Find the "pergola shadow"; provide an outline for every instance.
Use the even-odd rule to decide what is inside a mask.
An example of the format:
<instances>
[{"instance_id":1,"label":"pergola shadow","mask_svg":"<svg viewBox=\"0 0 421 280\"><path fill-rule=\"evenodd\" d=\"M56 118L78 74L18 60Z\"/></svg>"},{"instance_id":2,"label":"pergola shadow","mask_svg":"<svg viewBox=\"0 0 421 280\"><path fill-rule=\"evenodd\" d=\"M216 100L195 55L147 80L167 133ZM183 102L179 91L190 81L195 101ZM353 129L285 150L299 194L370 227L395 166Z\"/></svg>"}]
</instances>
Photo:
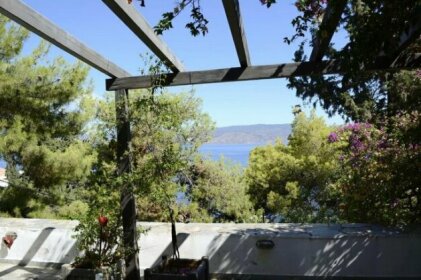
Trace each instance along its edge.
<instances>
[{"instance_id":1,"label":"pergola shadow","mask_svg":"<svg viewBox=\"0 0 421 280\"><path fill-rule=\"evenodd\" d=\"M40 268L30 267L26 267L31 264L33 258L44 244L55 228L51 227L47 227L42 230L18 264L2 271L0 271L0 279L8 279L6 278L1 278L20 270L24 270L31 274L27 279L31 279L30 276L35 275L46 275L49 277L56 277L49 275L51 274ZM57 268L58 264L50 264L46 263L44 266L47 268ZM76 243L68 251L70 252L75 250ZM61 279L59 278L50 278L53 279Z\"/></svg>"}]
</instances>

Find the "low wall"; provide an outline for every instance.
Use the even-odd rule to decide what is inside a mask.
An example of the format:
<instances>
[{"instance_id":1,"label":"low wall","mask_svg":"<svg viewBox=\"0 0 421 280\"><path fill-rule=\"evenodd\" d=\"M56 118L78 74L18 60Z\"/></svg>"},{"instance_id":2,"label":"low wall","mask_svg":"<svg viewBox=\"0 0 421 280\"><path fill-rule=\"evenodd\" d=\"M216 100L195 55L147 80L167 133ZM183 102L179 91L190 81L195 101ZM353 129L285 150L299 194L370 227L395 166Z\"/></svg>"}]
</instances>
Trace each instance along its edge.
<instances>
[{"instance_id":1,"label":"low wall","mask_svg":"<svg viewBox=\"0 0 421 280\"><path fill-rule=\"evenodd\" d=\"M421 278L421 231L405 233L369 225L323 225L315 224L305 225L283 224L177 224L177 236L180 254L184 258L200 258L207 255L210 260L210 272L217 275L253 275L260 279L269 279L281 276L327 276L352 277ZM77 222L71 221L40 220L34 219L0 219L0 237L9 231L15 231L18 237L9 251L5 245L0 246L0 262L13 262L23 265L27 264L46 265L69 263L78 254L72 234ZM160 261L162 255L171 255L171 229L169 224L161 223L139 223L147 232L140 238L140 266L144 270ZM270 248L257 247L261 243L274 247Z\"/></svg>"},{"instance_id":2,"label":"low wall","mask_svg":"<svg viewBox=\"0 0 421 280\"><path fill-rule=\"evenodd\" d=\"M0 238L4 236L8 232L16 232L17 238L9 250L2 241L0 247L0 262L17 263L15 264L24 265L28 264L46 266L55 265L65 263L70 263L78 254L75 241L72 237L74 234L73 229L79 223L75 221L54 220L32 219L18 219L0 218Z\"/></svg>"}]
</instances>

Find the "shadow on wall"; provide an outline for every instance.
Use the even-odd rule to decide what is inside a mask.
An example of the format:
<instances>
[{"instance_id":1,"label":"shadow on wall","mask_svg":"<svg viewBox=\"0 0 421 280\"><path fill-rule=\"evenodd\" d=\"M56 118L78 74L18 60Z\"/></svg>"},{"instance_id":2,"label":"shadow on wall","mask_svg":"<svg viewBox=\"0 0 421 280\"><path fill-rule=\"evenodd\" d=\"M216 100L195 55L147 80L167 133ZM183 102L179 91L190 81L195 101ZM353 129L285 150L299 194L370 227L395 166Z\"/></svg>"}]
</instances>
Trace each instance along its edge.
<instances>
[{"instance_id":1,"label":"shadow on wall","mask_svg":"<svg viewBox=\"0 0 421 280\"><path fill-rule=\"evenodd\" d=\"M162 259L164 256L168 257L173 255L174 252L173 247L171 241L162 252L157 259L156 259L151 267L154 267L161 263ZM182 247L180 246L186 241L189 236L189 234L185 233L179 233L176 235L177 243L178 247Z\"/></svg>"},{"instance_id":2,"label":"shadow on wall","mask_svg":"<svg viewBox=\"0 0 421 280\"><path fill-rule=\"evenodd\" d=\"M221 234L214 237L209 246L208 253L210 264L210 270L216 274L239 274L252 275L256 274L269 275L304 275L296 272L297 263L293 259L306 253L307 248L299 248L296 246L302 246L304 238L310 238L309 234L298 229L294 228L283 228L259 229L245 229L233 230L228 234ZM256 244L260 241L273 243L273 248L261 249Z\"/></svg>"},{"instance_id":3,"label":"shadow on wall","mask_svg":"<svg viewBox=\"0 0 421 280\"><path fill-rule=\"evenodd\" d=\"M18 266L26 266L33 258L45 242L50 235L54 228L50 227L47 227L42 230L22 259L18 264Z\"/></svg>"},{"instance_id":4,"label":"shadow on wall","mask_svg":"<svg viewBox=\"0 0 421 280\"><path fill-rule=\"evenodd\" d=\"M25 254L16 266L10 268L0 272L0 277L4 276L18 269L21 269L30 263L33 259L36 254L46 245L46 241L51 234L56 228L50 227L45 227L40 233L30 246ZM63 250L60 252L61 256L56 265L59 265L59 263L64 263L66 259L67 255L72 254L77 251L75 243L68 250L67 252L63 251L64 247L60 248L59 247L55 247L56 250ZM4 258L7 257L8 249L6 248L7 251L4 251L3 246L0 251L2 255L0 257ZM21 235L18 241L23 242L24 235ZM53 246L59 245L61 243L59 242ZM49 266L49 263L45 263L45 266Z\"/></svg>"},{"instance_id":5,"label":"shadow on wall","mask_svg":"<svg viewBox=\"0 0 421 280\"><path fill-rule=\"evenodd\" d=\"M236 230L229 234L221 234L214 237L209 246L210 272L217 274L267 275L288 276L325 276L366 277L421 276L421 269L417 263L421 258L420 251L420 239L413 243L408 239L405 240L396 236L382 236L370 234L369 230L358 229L353 232L345 228L343 232L332 235L315 235L314 232L303 230L302 227L297 229L280 227L266 230L257 229ZM272 241L275 246L271 249L260 249L255 245L259 241Z\"/></svg>"}]
</instances>

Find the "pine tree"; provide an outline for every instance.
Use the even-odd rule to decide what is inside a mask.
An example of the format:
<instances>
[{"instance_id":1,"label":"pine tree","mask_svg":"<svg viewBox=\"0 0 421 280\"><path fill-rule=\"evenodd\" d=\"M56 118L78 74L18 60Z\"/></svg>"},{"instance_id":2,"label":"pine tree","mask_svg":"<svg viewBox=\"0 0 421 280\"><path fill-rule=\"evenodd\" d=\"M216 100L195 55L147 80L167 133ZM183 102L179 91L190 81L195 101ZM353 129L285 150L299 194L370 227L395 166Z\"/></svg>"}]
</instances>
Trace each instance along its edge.
<instances>
[{"instance_id":1,"label":"pine tree","mask_svg":"<svg viewBox=\"0 0 421 280\"><path fill-rule=\"evenodd\" d=\"M7 175L11 186L1 197L3 204L3 211L6 204L24 207L28 201L22 201L23 206L10 200L6 203L3 199L19 189L25 188L30 193L29 198L35 198L38 193L32 190L42 190L51 194L51 190L80 183L89 175L95 156L90 144L83 141L86 126L92 117L92 111L86 108L92 108L91 88L86 83L89 68L78 62L70 64L60 57L49 60L49 45L43 41L28 55L22 55L23 45L30 35L28 31L12 23L4 17L0 17L0 157L7 162ZM25 215L29 210L19 214Z\"/></svg>"}]
</instances>

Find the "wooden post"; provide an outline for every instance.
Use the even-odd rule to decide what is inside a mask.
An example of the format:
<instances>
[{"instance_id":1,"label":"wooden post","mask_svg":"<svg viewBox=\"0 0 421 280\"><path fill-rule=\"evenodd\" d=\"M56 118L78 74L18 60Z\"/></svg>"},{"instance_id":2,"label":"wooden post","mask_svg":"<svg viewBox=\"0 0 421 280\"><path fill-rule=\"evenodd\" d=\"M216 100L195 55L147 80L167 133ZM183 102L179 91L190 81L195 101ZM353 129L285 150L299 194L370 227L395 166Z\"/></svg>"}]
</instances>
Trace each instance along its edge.
<instances>
[{"instance_id":1,"label":"wooden post","mask_svg":"<svg viewBox=\"0 0 421 280\"><path fill-rule=\"evenodd\" d=\"M123 185L121 192L121 205L123 228L123 238L124 246L130 249L130 253L126 257L125 261L126 265L125 278L127 280L140 280L140 274L137 238L136 217L136 208L135 199L131 185ZM117 175L120 175L131 172L132 168L132 160L130 150L130 144L131 138L129 114L128 99L128 90L115 90L115 100L117 124Z\"/></svg>"}]
</instances>

